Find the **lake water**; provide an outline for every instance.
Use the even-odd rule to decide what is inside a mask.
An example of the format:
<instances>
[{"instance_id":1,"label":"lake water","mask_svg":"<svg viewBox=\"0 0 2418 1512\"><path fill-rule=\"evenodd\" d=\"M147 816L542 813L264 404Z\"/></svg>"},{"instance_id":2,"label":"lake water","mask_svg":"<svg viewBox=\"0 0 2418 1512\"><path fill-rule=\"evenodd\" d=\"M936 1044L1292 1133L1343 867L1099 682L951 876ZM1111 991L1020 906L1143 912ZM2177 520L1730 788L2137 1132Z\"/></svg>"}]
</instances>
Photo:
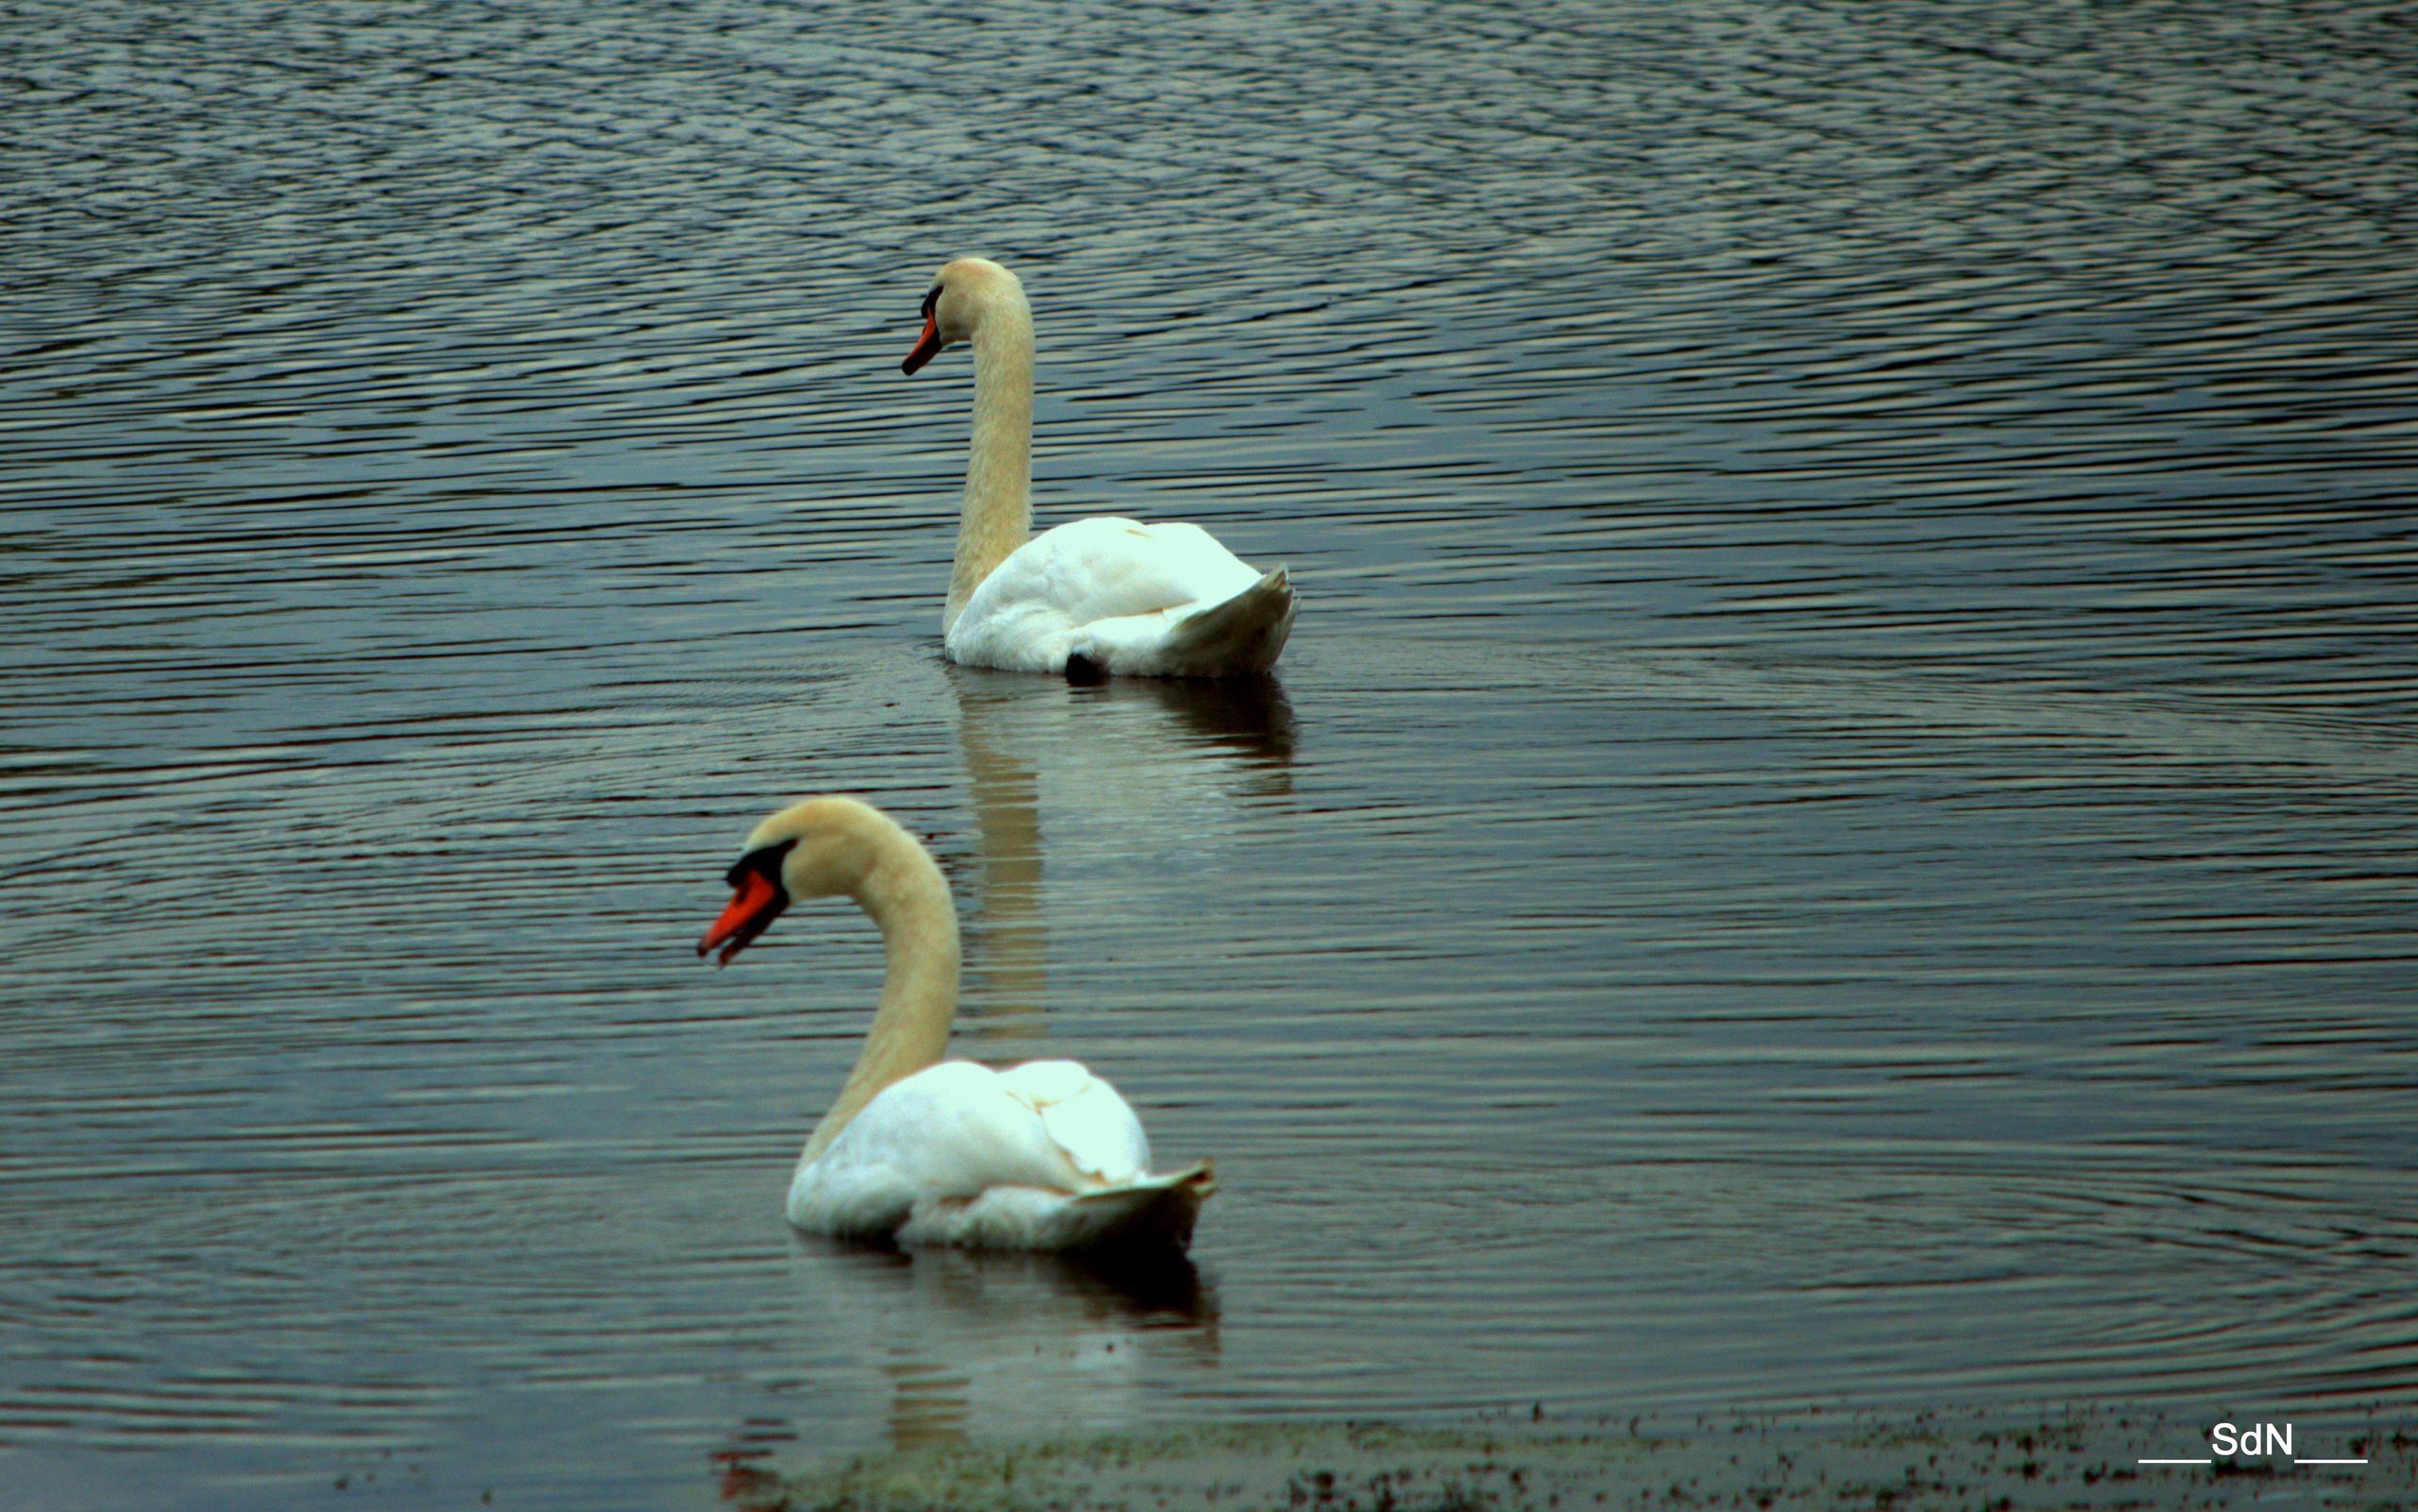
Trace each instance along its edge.
<instances>
[{"instance_id":1,"label":"lake water","mask_svg":"<svg viewBox=\"0 0 2418 1512\"><path fill-rule=\"evenodd\" d=\"M761 3L278 7L219 3L0 6L9 214L0 221L0 1505L316 1507L335 1489L538 1509L709 1506L729 1454L777 1466L896 1443L1206 1419L2105 1403L2339 1425L2418 1409L2418 263L2409 18L2382 8L1514 4L886 8ZM849 1063L880 973L875 937L844 906L800 909L728 973L691 956L746 829L780 801L828 789L869 794L932 840L968 926L960 1054L1081 1056L1137 1103L1164 1160L1218 1159L1190 1271L1122 1287L1047 1261L858 1252L791 1234L779 1207L795 1147ZM931 268L976 250L1022 271L1043 344L1036 499L1044 523L1100 510L1194 519L1300 586L1301 621L1275 685L1085 687L947 667L937 646L972 374L962 352L899 377Z\"/></svg>"}]
</instances>

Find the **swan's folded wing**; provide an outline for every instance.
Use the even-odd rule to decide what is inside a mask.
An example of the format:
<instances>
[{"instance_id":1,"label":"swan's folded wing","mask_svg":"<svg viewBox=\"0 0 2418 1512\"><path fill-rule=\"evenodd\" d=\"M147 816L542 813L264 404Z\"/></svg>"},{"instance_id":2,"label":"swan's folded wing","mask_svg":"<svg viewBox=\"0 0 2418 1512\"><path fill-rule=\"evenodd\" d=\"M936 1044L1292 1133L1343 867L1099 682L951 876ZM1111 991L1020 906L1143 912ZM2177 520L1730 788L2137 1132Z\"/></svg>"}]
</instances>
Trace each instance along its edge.
<instances>
[{"instance_id":1,"label":"swan's folded wing","mask_svg":"<svg viewBox=\"0 0 2418 1512\"><path fill-rule=\"evenodd\" d=\"M948 1061L894 1082L871 1100L815 1160L800 1164L798 1182L834 1194L833 1199L862 1204L877 1195L894 1205L896 1192L966 1198L996 1185L1024 1185L1072 1192L1083 1184L1081 1173L1025 1100L1010 1092L999 1074L973 1062Z\"/></svg>"},{"instance_id":2,"label":"swan's folded wing","mask_svg":"<svg viewBox=\"0 0 2418 1512\"><path fill-rule=\"evenodd\" d=\"M1149 1174L1150 1153L1138 1118L1112 1086L1075 1062L1030 1062L999 1074L1001 1087L1037 1114L1048 1137L1081 1172L1112 1184L1135 1181Z\"/></svg>"},{"instance_id":3,"label":"swan's folded wing","mask_svg":"<svg viewBox=\"0 0 2418 1512\"><path fill-rule=\"evenodd\" d=\"M941 1241L1003 1248L1066 1249L1111 1242L1121 1235L1182 1246L1200 1201L1215 1186L1204 1165L1159 1179L1148 1176L1149 1148L1137 1118L1112 1087L1074 1062L1033 1062L1002 1073L964 1062L944 1062L894 1083L874 1098L814 1160L800 1163L788 1200L791 1222L809 1232L911 1243Z\"/></svg>"},{"instance_id":4,"label":"swan's folded wing","mask_svg":"<svg viewBox=\"0 0 2418 1512\"><path fill-rule=\"evenodd\" d=\"M1043 533L1005 559L968 601L968 617L1027 605L1042 606L1065 615L1070 625L1132 616L1184 610L1223 600L1251 586L1260 576L1198 526L1181 523L1146 525L1115 516L1081 519Z\"/></svg>"},{"instance_id":5,"label":"swan's folded wing","mask_svg":"<svg viewBox=\"0 0 2418 1512\"><path fill-rule=\"evenodd\" d=\"M877 1191L883 1202L894 1206L898 1190L966 1198L996 1185L1020 1185L1072 1194L1098 1181L1120 1181L1147 1172L1148 1147L1137 1119L1113 1089L1073 1062L1034 1062L1001 1073L970 1062L945 1062L894 1083L875 1097L816 1160L801 1164L800 1180L856 1203L867 1203Z\"/></svg>"}]
</instances>

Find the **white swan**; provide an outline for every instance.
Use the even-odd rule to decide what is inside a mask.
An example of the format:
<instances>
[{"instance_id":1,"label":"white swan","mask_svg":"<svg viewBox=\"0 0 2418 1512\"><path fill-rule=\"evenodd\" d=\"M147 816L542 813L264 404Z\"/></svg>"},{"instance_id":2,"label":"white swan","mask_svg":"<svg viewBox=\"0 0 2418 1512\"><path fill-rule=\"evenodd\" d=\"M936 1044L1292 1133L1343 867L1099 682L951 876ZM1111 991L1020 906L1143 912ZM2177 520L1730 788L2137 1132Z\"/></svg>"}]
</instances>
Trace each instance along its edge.
<instances>
[{"instance_id":1,"label":"white swan","mask_svg":"<svg viewBox=\"0 0 2418 1512\"><path fill-rule=\"evenodd\" d=\"M1033 392L1033 337L1030 308L1018 278L995 263L969 256L944 264L924 301L924 331L901 367L911 376L940 349L962 340L974 345L976 387L968 474L953 572L943 621L945 654L961 664L1030 671L1062 671L1081 681L1113 673L1173 676L1263 674L1285 646L1296 608L1285 568L1259 574L1194 524L1150 524L1107 517L1081 519L1030 538L1030 436Z\"/></svg>"},{"instance_id":2,"label":"white swan","mask_svg":"<svg viewBox=\"0 0 2418 1512\"><path fill-rule=\"evenodd\" d=\"M946 882L926 848L883 813L848 797L817 797L786 808L758 825L727 876L736 895L698 946L701 957L720 946L724 964L766 929L794 897L852 896L882 930L889 962L882 996L855 1069L803 1149L787 1199L788 1219L801 1230L842 1237L1016 1249L1078 1250L1130 1245L1183 1248L1201 1202L1216 1189L1210 1162L1153 1177L1147 1140L1134 1113L1110 1085L1071 1061L1032 1062L1000 1073L968 1062L943 1062L959 988L959 931Z\"/></svg>"}]
</instances>

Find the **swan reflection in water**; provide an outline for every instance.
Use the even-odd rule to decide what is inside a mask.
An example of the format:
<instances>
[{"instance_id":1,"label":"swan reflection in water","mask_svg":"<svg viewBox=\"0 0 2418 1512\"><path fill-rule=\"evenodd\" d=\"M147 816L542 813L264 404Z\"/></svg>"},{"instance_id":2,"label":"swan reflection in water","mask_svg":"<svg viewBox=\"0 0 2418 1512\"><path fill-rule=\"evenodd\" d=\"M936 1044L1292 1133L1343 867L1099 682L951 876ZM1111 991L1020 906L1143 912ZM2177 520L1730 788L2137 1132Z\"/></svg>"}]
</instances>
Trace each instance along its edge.
<instances>
[{"instance_id":1,"label":"swan reflection in water","mask_svg":"<svg viewBox=\"0 0 2418 1512\"><path fill-rule=\"evenodd\" d=\"M1077 705L1155 706L1166 714L1167 727L1203 756L1223 756L1234 772L1252 773L1252 779L1233 785L1235 796L1277 796L1290 793L1289 768L1297 737L1296 717L1280 680L1270 677L1217 679L1119 679L1069 690Z\"/></svg>"},{"instance_id":2,"label":"swan reflection in water","mask_svg":"<svg viewBox=\"0 0 2418 1512\"><path fill-rule=\"evenodd\" d=\"M965 924L965 996L958 1016L962 1053L985 1058L1026 1053L1017 1042L1040 1036L1047 997L1047 931L1044 918L1043 832L1047 827L1061 846L1095 852L1113 845L1175 865L1178 856L1242 841L1248 805L1289 800L1298 723L1281 683L1272 677L1200 680L1128 678L1078 687L1036 683L1031 677L949 666L973 808L979 872L968 890L976 906Z\"/></svg>"},{"instance_id":3,"label":"swan reflection in water","mask_svg":"<svg viewBox=\"0 0 2418 1512\"><path fill-rule=\"evenodd\" d=\"M1148 1411L1141 1385L1149 1374L1214 1367L1218 1350L1217 1294L1185 1257L1167 1253L1116 1269L1054 1254L926 1249L909 1252L854 1248L799 1235L800 1274L860 1318L881 1320L878 1368L889 1385L888 1439L895 1449L962 1441L976 1422L987 1430L1061 1426L1067 1422L1102 1427L1139 1421Z\"/></svg>"},{"instance_id":4,"label":"swan reflection in water","mask_svg":"<svg viewBox=\"0 0 2418 1512\"><path fill-rule=\"evenodd\" d=\"M792 1240L800 1294L814 1299L817 1334L848 1358L861 1362L888 1398L881 1430L889 1447L901 1450L966 1441L972 1432L996 1435L1057 1431L1072 1425L1106 1431L1145 1422L1170 1387L1169 1377L1213 1370L1218 1358L1218 1304L1215 1287L1180 1253L1132 1258L1115 1265L1044 1253L974 1251L940 1247L896 1251L797 1233ZM751 1416L715 1455L724 1499L748 1509L782 1505L783 1483L770 1470L775 1453L802 1437L784 1417Z\"/></svg>"}]
</instances>

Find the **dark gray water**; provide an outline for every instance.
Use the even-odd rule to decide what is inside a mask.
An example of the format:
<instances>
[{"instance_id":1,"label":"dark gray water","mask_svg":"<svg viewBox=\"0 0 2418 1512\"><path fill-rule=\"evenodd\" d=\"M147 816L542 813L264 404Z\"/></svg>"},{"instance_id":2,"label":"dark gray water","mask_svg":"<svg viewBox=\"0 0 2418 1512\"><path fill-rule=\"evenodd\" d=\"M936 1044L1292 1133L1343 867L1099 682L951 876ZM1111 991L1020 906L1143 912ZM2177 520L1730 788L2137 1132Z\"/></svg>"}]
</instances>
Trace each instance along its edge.
<instances>
[{"instance_id":1,"label":"dark gray water","mask_svg":"<svg viewBox=\"0 0 2418 1512\"><path fill-rule=\"evenodd\" d=\"M711 0L696 5L0 5L0 1504L49 1507L325 1505L332 1489L572 1509L708 1504L719 1452L800 1456L947 1437L1211 1418L2103 1402L2311 1422L2418 1409L2418 214L2411 23L2383 7L1688 4L851 8ZM1192 1274L1137 1292L1038 1261L866 1255L792 1236L779 1207L795 1146L845 1069L879 977L871 932L843 909L799 910L728 974L691 959L739 840L775 803L832 788L869 793L933 840L969 926L962 1054L1081 1056L1128 1091L1166 1158L1220 1161ZM961 354L899 378L930 268L974 250L1023 272L1041 329L1040 510L1189 518L1297 579L1305 606L1277 688L1068 687L944 666L936 643L971 373Z\"/></svg>"}]
</instances>

